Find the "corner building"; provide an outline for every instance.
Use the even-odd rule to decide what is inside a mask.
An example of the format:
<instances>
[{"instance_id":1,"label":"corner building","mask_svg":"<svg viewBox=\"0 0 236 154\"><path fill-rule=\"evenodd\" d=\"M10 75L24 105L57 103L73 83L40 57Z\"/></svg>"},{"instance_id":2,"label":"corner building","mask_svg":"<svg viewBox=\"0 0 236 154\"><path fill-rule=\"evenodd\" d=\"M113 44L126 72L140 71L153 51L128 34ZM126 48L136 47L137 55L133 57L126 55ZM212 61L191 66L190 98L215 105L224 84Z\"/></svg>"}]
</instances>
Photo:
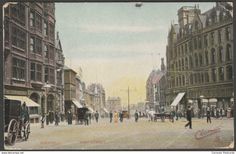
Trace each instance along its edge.
<instances>
[{"instance_id":1,"label":"corner building","mask_svg":"<svg viewBox=\"0 0 236 154\"><path fill-rule=\"evenodd\" d=\"M179 102L175 102L174 105L180 110L185 111L188 105L193 106L195 112L200 109L204 109L208 106L213 108L217 107L225 109L233 106L233 71L232 67L233 57L233 29L232 6L224 2L216 3L216 6L202 14L198 6L184 6L178 10L178 24L172 24L168 34L168 44L166 48L167 66L167 85L166 98L167 104L172 105L175 98L182 97Z\"/></svg>"}]
</instances>

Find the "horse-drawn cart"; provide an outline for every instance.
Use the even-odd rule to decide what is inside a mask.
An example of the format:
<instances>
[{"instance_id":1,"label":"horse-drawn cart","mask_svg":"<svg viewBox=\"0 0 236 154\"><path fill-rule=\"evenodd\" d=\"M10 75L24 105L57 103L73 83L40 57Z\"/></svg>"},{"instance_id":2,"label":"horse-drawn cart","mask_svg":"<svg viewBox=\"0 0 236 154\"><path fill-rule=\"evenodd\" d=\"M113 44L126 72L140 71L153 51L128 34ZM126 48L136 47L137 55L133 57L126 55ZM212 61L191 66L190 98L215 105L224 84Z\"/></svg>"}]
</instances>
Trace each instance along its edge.
<instances>
[{"instance_id":1,"label":"horse-drawn cart","mask_svg":"<svg viewBox=\"0 0 236 154\"><path fill-rule=\"evenodd\" d=\"M30 129L30 124L28 119L22 119L21 112L22 114L21 101L15 100L5 99L5 123L4 127L5 131L4 133L5 143L9 145L14 145L17 139L21 139L26 141L29 137Z\"/></svg>"}]
</instances>

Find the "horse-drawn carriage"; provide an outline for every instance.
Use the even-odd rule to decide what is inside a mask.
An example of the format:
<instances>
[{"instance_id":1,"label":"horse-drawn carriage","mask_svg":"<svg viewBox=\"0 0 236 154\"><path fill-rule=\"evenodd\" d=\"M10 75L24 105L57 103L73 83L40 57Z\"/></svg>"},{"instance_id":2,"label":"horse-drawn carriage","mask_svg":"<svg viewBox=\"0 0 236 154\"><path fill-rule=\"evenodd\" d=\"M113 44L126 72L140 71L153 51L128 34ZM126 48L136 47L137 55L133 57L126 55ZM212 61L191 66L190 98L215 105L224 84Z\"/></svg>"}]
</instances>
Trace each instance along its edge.
<instances>
[{"instance_id":1,"label":"horse-drawn carriage","mask_svg":"<svg viewBox=\"0 0 236 154\"><path fill-rule=\"evenodd\" d=\"M77 116L78 124L82 124L90 117L88 117L85 115L89 113L86 113L90 110L86 107L81 107L83 108L77 108Z\"/></svg>"},{"instance_id":2,"label":"horse-drawn carriage","mask_svg":"<svg viewBox=\"0 0 236 154\"><path fill-rule=\"evenodd\" d=\"M21 101L15 100L5 99L5 122L4 129L5 129L4 133L5 143L10 145L14 145L17 139L19 138L26 141L29 137L30 129L30 124L29 119L23 118L22 120L22 112Z\"/></svg>"}]
</instances>

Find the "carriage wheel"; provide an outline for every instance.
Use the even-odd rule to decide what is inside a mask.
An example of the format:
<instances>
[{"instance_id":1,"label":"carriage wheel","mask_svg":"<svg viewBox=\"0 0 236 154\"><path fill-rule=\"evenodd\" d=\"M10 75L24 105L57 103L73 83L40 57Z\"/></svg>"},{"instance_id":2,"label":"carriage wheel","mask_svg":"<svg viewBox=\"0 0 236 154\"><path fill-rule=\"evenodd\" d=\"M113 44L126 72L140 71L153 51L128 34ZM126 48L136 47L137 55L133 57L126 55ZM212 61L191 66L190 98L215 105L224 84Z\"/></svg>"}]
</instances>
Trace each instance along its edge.
<instances>
[{"instance_id":1,"label":"carriage wheel","mask_svg":"<svg viewBox=\"0 0 236 154\"><path fill-rule=\"evenodd\" d=\"M28 140L30 132L30 125L31 124L27 123L25 128L24 131L24 135L25 141Z\"/></svg>"},{"instance_id":2,"label":"carriage wheel","mask_svg":"<svg viewBox=\"0 0 236 154\"><path fill-rule=\"evenodd\" d=\"M18 125L16 120L12 119L9 124L8 126L7 143L10 145L14 145L17 138L18 129Z\"/></svg>"}]
</instances>

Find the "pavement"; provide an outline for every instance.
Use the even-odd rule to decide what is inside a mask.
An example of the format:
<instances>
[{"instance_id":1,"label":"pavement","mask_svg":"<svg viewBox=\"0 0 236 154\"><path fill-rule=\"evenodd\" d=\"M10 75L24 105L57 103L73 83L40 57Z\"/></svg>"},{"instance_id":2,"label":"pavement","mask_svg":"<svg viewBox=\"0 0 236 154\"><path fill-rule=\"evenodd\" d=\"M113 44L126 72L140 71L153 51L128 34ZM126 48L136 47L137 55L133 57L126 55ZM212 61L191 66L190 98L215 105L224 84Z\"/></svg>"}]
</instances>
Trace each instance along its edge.
<instances>
[{"instance_id":1,"label":"pavement","mask_svg":"<svg viewBox=\"0 0 236 154\"><path fill-rule=\"evenodd\" d=\"M114 150L125 149L203 149L226 148L233 142L234 123L233 119L213 119L211 124L207 123L206 119L197 119L193 118L192 123L193 130L183 127L188 122L183 118L173 123L168 120L162 123L159 119L157 122L150 122L147 118L141 119L136 123L133 118L129 120L125 118L123 123L109 123L109 119L100 119L98 123L92 120L92 124L88 126L82 125L75 125L75 121L72 125L68 125L64 121L57 126L51 124L42 129L40 124L31 124L31 131L29 139L26 141L17 141L14 146L5 145L5 150L58 150L62 149L67 150L83 150L110 149Z\"/></svg>"}]
</instances>

